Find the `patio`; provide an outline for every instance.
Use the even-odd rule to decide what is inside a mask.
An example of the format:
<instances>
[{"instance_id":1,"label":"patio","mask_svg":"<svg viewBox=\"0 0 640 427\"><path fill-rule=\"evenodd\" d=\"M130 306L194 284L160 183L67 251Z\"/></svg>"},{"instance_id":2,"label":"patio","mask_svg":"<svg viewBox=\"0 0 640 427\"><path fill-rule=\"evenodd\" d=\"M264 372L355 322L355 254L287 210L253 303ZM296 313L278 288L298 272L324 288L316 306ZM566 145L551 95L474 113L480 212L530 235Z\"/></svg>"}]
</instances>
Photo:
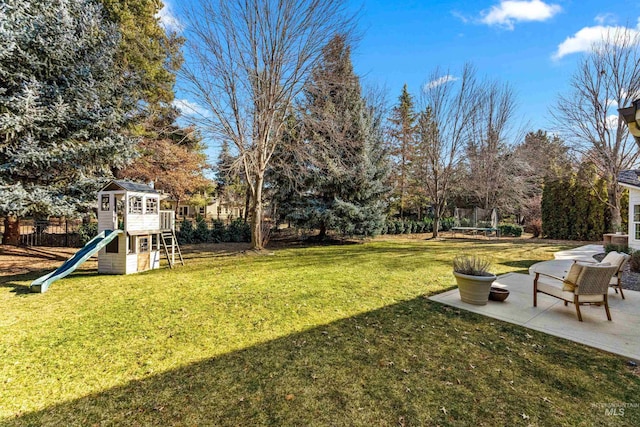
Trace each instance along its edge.
<instances>
[{"instance_id":1,"label":"patio","mask_svg":"<svg viewBox=\"0 0 640 427\"><path fill-rule=\"evenodd\" d=\"M527 274L509 273L498 277L495 285L508 288L511 293L505 302L490 301L484 306L477 306L461 302L457 288L429 298L437 302L536 330L619 355L640 362L640 335L637 330L640 323L640 292L625 289L625 301L611 288L609 298L612 321L607 321L604 308L599 306L582 306L583 323L578 321L575 308L572 304L565 306L562 300L543 294L538 294L538 306L534 308L532 294L534 277ZM593 254L603 251L601 246L591 245L556 254L556 259L585 259Z\"/></svg>"}]
</instances>

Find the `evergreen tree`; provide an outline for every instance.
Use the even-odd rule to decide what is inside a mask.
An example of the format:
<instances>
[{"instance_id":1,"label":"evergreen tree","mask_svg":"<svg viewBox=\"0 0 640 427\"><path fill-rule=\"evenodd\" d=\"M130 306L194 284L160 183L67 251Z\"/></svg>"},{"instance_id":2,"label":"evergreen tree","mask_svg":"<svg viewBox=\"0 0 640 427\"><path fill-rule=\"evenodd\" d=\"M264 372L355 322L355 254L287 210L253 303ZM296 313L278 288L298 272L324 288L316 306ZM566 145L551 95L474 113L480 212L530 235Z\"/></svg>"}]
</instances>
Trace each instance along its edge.
<instances>
[{"instance_id":1,"label":"evergreen tree","mask_svg":"<svg viewBox=\"0 0 640 427\"><path fill-rule=\"evenodd\" d=\"M233 181L233 167L236 159L231 153L228 141L223 141L215 167L217 190L220 191L224 191Z\"/></svg>"},{"instance_id":2,"label":"evergreen tree","mask_svg":"<svg viewBox=\"0 0 640 427\"><path fill-rule=\"evenodd\" d=\"M594 164L584 163L577 172L566 173L559 177L549 177L545 178L542 196L542 226L545 237L556 239L581 240L588 240L592 241L601 239L603 233L608 229L610 219L607 215L608 211L605 201L607 189L606 181L598 177Z\"/></svg>"},{"instance_id":3,"label":"evergreen tree","mask_svg":"<svg viewBox=\"0 0 640 427\"><path fill-rule=\"evenodd\" d=\"M158 0L99 0L103 5L110 20L118 25L121 36L116 55L116 62L130 82L131 87L126 95L136 103L138 114L146 117L170 114L170 107L174 97L175 74L182 62L181 48L184 39L172 33L167 33L160 23L157 17L164 4Z\"/></svg>"},{"instance_id":4,"label":"evergreen tree","mask_svg":"<svg viewBox=\"0 0 640 427\"><path fill-rule=\"evenodd\" d=\"M281 143L275 148L269 168L265 176L267 192L270 197L271 216L278 223L286 219L290 213L298 208L299 194L306 185L304 181L308 175L307 170L309 164L305 161L307 151L300 133L301 122L294 112L290 112L287 116L281 138Z\"/></svg>"},{"instance_id":5,"label":"evergreen tree","mask_svg":"<svg viewBox=\"0 0 640 427\"><path fill-rule=\"evenodd\" d=\"M411 184L416 182L410 177L411 164L416 142L416 115L413 100L408 91L407 85L405 84L398 99L398 103L393 109L389 120L391 123L390 133L391 139L390 143L391 147L390 154L393 162L393 166L390 176L393 189L391 197L399 212L400 218L404 218L405 212L408 206L408 201L417 198L416 192Z\"/></svg>"},{"instance_id":6,"label":"evergreen tree","mask_svg":"<svg viewBox=\"0 0 640 427\"><path fill-rule=\"evenodd\" d=\"M350 57L350 49L344 37L338 35L324 48L322 61L312 72L311 79L305 90L304 113L302 117L303 135L308 153L308 165L304 179L300 179L301 189L296 208L288 216L300 225L320 229L319 239L323 239L329 229L348 235L373 235L379 232L384 222L384 204L382 199L386 191L384 181L388 172L381 119L380 114L363 99L358 76L354 72Z\"/></svg>"},{"instance_id":7,"label":"evergreen tree","mask_svg":"<svg viewBox=\"0 0 640 427\"><path fill-rule=\"evenodd\" d=\"M117 27L105 19L103 8L90 0L12 0L9 7L4 8L0 36L0 75L3 83L0 99L0 215L5 216L5 232L3 243L18 243L18 218L28 216L68 215L80 210L87 201L95 203L95 191L110 175L111 167L122 167L133 154L132 141L120 132L133 105L122 102L128 89L114 62L119 40Z\"/></svg>"},{"instance_id":8,"label":"evergreen tree","mask_svg":"<svg viewBox=\"0 0 640 427\"><path fill-rule=\"evenodd\" d=\"M246 178L242 169L242 164L239 162L237 157L232 154L229 143L225 140L222 144L218 159L214 168L216 175L216 193L219 199L230 206L239 206L244 199L244 219L247 219L248 206L250 202L250 194Z\"/></svg>"},{"instance_id":9,"label":"evergreen tree","mask_svg":"<svg viewBox=\"0 0 640 427\"><path fill-rule=\"evenodd\" d=\"M118 177L140 181L153 181L157 188L169 194L178 202L212 185L203 172L209 167L206 162L205 146L200 137L192 128L184 128L175 123L179 113L172 105L174 94L175 74L182 62L180 50L184 40L173 33L168 34L156 18L163 6L160 0L100 0L112 21L118 25L121 36L116 55L116 63L129 82L130 90L123 96L136 107L127 132L139 140L137 151L139 156L129 168L117 171Z\"/></svg>"}]
</instances>

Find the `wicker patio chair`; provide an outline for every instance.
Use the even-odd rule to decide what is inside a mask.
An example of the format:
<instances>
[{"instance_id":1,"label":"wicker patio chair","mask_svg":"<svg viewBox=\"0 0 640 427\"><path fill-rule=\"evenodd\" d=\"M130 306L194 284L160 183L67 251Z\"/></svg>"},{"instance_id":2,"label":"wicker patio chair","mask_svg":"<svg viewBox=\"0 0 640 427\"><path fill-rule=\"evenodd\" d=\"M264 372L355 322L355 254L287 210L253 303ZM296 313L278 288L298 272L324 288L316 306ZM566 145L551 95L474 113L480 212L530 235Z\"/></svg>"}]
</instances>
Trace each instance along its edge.
<instances>
[{"instance_id":1,"label":"wicker patio chair","mask_svg":"<svg viewBox=\"0 0 640 427\"><path fill-rule=\"evenodd\" d=\"M618 266L584 264L579 262L572 265L566 278L560 278L537 272L534 279L533 300L533 306L537 307L537 292L543 293L563 300L566 306L570 303L575 304L578 320L582 321L580 305L589 304L604 305L608 321L612 321L607 298L609 286L613 276L618 270Z\"/></svg>"},{"instance_id":2,"label":"wicker patio chair","mask_svg":"<svg viewBox=\"0 0 640 427\"><path fill-rule=\"evenodd\" d=\"M613 287L616 293L620 292L622 299L625 299L621 285L621 281L624 268L630 259L630 255L624 253L620 253L613 251L609 252L601 262L603 264L607 263L613 266L617 266L619 268L613 276L610 282L610 286Z\"/></svg>"}]
</instances>

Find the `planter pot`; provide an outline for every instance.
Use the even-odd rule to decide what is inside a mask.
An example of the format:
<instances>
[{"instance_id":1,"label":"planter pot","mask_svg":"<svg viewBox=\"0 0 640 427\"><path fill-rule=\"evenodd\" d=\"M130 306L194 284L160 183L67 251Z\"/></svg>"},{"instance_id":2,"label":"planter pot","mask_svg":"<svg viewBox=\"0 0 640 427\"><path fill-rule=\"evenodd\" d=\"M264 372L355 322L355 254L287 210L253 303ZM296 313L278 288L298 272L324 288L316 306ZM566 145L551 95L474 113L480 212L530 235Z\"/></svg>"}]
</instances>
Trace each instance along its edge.
<instances>
[{"instance_id":1,"label":"planter pot","mask_svg":"<svg viewBox=\"0 0 640 427\"><path fill-rule=\"evenodd\" d=\"M499 301L501 302L506 300L510 293L509 290L502 288L494 287L492 286L490 290L489 299L493 301Z\"/></svg>"},{"instance_id":2,"label":"planter pot","mask_svg":"<svg viewBox=\"0 0 640 427\"><path fill-rule=\"evenodd\" d=\"M454 272L457 282L461 298L463 302L475 305L486 305L488 301L491 285L496 279L496 275L486 276L473 276L460 273Z\"/></svg>"}]
</instances>

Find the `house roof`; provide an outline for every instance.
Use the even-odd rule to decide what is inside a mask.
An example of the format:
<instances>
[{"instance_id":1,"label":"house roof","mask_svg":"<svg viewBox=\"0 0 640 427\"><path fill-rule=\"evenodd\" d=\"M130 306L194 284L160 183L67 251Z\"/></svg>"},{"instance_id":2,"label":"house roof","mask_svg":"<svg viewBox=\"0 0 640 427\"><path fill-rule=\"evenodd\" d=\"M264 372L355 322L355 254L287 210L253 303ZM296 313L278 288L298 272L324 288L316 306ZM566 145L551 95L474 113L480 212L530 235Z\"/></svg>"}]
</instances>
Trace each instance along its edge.
<instances>
[{"instance_id":1,"label":"house roof","mask_svg":"<svg viewBox=\"0 0 640 427\"><path fill-rule=\"evenodd\" d=\"M102 191L121 190L137 192L153 193L158 194L158 191L146 184L138 183L133 182L124 180L113 180L100 190Z\"/></svg>"},{"instance_id":2,"label":"house roof","mask_svg":"<svg viewBox=\"0 0 640 427\"><path fill-rule=\"evenodd\" d=\"M640 188L640 170L625 170L620 173L618 177L618 182L625 185L636 187Z\"/></svg>"}]
</instances>

